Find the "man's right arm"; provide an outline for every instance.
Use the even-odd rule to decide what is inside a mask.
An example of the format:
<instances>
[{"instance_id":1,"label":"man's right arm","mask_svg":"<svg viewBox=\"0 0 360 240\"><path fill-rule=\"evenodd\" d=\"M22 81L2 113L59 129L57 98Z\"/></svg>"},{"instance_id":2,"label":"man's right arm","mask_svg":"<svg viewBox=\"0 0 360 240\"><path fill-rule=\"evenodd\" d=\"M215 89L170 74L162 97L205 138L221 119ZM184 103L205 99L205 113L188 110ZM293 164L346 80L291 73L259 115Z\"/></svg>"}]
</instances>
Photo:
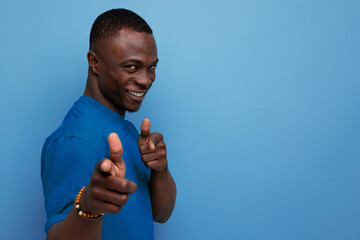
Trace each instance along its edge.
<instances>
[{"instance_id":1,"label":"man's right arm","mask_svg":"<svg viewBox=\"0 0 360 240\"><path fill-rule=\"evenodd\" d=\"M127 201L129 197L129 195L135 192L137 188L136 184L126 179L125 174L126 168L125 163L122 158L123 149L119 137L114 133L110 134L108 139L110 150L110 156L98 162L93 172L89 182L84 191L79 203L83 212L89 212L95 214L110 213L114 214L118 213ZM65 219L53 225L49 230L46 238L50 240L71 239L101 239L102 217L94 218L88 218L78 215L77 211L74 206L73 206Z\"/></svg>"},{"instance_id":2,"label":"man's right arm","mask_svg":"<svg viewBox=\"0 0 360 240\"><path fill-rule=\"evenodd\" d=\"M102 218L90 219L86 219L80 216L78 216L76 211L74 207L72 207L71 211L65 219L53 225L49 230L47 234L47 240L57 240L66 239L70 240L74 239L92 239L96 240L101 239Z\"/></svg>"}]
</instances>

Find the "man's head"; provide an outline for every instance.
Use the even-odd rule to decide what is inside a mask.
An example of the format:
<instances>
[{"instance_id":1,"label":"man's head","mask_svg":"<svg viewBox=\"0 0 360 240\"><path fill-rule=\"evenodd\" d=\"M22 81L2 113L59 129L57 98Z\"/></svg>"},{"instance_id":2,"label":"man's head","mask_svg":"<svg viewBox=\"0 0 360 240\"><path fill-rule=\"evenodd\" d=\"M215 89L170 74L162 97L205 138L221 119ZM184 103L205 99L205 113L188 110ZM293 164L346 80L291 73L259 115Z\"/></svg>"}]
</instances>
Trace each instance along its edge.
<instances>
[{"instance_id":1,"label":"man's head","mask_svg":"<svg viewBox=\"0 0 360 240\"><path fill-rule=\"evenodd\" d=\"M142 32L152 34L152 30L145 20L135 13L129 10L125 9L113 9L99 15L96 20L95 20L91 29L89 41L89 49L94 52L97 40L106 38L110 38L116 36L124 28L130 29L137 32Z\"/></svg>"},{"instance_id":2,"label":"man's head","mask_svg":"<svg viewBox=\"0 0 360 240\"><path fill-rule=\"evenodd\" d=\"M125 9L113 9L102 14L96 19L91 30L90 37L90 51L88 52L89 72L88 81L84 95L92 97L113 110L123 114L127 111L135 111L139 109L146 93L155 79L155 68L158 61L156 44L151 29L145 21L135 13Z\"/></svg>"}]
</instances>

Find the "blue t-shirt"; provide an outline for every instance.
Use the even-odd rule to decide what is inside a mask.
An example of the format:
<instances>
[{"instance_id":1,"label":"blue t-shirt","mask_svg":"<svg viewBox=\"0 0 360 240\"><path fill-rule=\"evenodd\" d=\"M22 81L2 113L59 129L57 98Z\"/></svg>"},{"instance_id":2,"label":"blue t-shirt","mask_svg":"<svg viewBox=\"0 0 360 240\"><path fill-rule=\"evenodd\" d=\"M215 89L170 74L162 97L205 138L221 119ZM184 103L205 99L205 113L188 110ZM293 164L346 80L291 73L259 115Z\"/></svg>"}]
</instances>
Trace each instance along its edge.
<instances>
[{"instance_id":1,"label":"blue t-shirt","mask_svg":"<svg viewBox=\"0 0 360 240\"><path fill-rule=\"evenodd\" d=\"M141 160L137 144L138 132L134 126L121 115L113 111L92 98L83 95L71 108L60 127L46 139L43 147L41 161L41 172L47 217L45 228L46 233L53 224L65 219L72 207L76 196L81 188L87 185L97 162L109 156L108 134L115 131L119 136L124 150L123 157L126 164L126 173L124 177L137 184L137 191L129 196L129 200L118 214L106 214L103 219L102 232L102 239L154 239L152 211L148 186L150 173Z\"/></svg>"}]
</instances>

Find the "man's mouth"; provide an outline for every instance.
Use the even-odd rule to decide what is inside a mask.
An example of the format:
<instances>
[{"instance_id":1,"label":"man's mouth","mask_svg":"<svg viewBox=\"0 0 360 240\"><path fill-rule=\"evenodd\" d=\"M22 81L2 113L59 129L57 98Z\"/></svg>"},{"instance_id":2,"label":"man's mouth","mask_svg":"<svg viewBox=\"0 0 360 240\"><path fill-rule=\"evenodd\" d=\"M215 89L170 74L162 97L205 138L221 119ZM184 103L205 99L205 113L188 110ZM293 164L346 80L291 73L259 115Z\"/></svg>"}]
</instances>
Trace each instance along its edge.
<instances>
[{"instance_id":1,"label":"man's mouth","mask_svg":"<svg viewBox=\"0 0 360 240\"><path fill-rule=\"evenodd\" d=\"M129 90L128 92L134 96L139 97L140 97L144 96L145 92L137 92Z\"/></svg>"}]
</instances>

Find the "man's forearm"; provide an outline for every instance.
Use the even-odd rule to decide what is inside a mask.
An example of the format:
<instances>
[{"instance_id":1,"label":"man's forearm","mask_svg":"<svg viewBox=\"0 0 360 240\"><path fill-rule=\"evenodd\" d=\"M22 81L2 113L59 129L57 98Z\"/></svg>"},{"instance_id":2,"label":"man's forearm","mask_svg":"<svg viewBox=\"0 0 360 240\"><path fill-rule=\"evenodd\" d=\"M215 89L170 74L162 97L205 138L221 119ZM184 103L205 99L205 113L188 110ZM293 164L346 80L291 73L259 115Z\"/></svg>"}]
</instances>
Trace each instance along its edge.
<instances>
[{"instance_id":1,"label":"man's forearm","mask_svg":"<svg viewBox=\"0 0 360 240\"><path fill-rule=\"evenodd\" d=\"M167 167L162 171L158 171L152 170L151 173L149 185L153 216L154 221L162 223L166 222L171 215L175 204L176 194L176 186L174 181Z\"/></svg>"},{"instance_id":2,"label":"man's forearm","mask_svg":"<svg viewBox=\"0 0 360 240\"><path fill-rule=\"evenodd\" d=\"M57 223L50 228L47 235L46 240L76 240L80 239L97 240L101 240L102 221L102 217L90 219L91 218L84 218L78 215L74 206L66 218L62 221Z\"/></svg>"}]
</instances>

